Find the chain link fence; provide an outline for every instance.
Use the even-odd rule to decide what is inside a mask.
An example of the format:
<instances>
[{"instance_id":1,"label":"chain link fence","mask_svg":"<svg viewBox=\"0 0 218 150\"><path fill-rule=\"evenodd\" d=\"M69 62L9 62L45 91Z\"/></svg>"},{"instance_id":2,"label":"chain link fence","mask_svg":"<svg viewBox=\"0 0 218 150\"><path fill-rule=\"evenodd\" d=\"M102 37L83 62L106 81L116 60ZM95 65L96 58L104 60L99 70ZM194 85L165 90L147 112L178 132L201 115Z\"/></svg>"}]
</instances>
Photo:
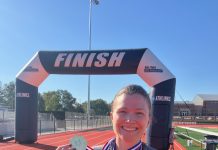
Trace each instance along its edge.
<instances>
[{"instance_id":1,"label":"chain link fence","mask_svg":"<svg viewBox=\"0 0 218 150\"><path fill-rule=\"evenodd\" d=\"M4 110L0 110L0 136L7 137L14 135L15 131L14 133L15 118L15 114L13 110L3 109Z\"/></svg>"},{"instance_id":2,"label":"chain link fence","mask_svg":"<svg viewBox=\"0 0 218 150\"><path fill-rule=\"evenodd\" d=\"M85 130L97 128L112 126L111 121L109 116L91 116L88 118L86 114L70 112L65 112L65 118L64 120L56 119L52 112L50 113L38 113L38 133L39 135L44 134L62 132L78 130ZM0 110L0 135L4 137L9 137L14 136L15 132L15 112L10 110Z\"/></svg>"}]
</instances>

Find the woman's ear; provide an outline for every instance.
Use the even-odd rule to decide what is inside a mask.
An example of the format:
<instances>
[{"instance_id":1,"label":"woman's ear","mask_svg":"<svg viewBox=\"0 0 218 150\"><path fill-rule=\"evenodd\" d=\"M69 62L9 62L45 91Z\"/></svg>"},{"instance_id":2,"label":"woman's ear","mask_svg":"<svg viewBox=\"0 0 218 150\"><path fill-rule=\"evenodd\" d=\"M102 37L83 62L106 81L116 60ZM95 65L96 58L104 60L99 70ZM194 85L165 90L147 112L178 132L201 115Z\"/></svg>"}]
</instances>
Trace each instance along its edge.
<instances>
[{"instance_id":1,"label":"woman's ear","mask_svg":"<svg viewBox=\"0 0 218 150\"><path fill-rule=\"evenodd\" d=\"M152 120L152 117L150 115L147 123L147 127L146 128L148 127Z\"/></svg>"},{"instance_id":2,"label":"woman's ear","mask_svg":"<svg viewBox=\"0 0 218 150\"><path fill-rule=\"evenodd\" d=\"M150 119L149 119L147 124L147 128L148 127L150 123Z\"/></svg>"}]
</instances>

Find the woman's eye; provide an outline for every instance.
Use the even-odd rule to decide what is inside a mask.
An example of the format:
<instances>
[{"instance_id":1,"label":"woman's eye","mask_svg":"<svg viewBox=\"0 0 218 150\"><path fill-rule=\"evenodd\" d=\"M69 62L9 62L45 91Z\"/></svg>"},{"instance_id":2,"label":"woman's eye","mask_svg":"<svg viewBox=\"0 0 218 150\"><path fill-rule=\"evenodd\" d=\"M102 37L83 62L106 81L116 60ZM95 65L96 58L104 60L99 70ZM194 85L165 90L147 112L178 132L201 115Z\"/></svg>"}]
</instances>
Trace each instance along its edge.
<instances>
[{"instance_id":1,"label":"woman's eye","mask_svg":"<svg viewBox=\"0 0 218 150\"><path fill-rule=\"evenodd\" d=\"M140 112L135 113L138 115L144 115L144 113Z\"/></svg>"},{"instance_id":2,"label":"woman's eye","mask_svg":"<svg viewBox=\"0 0 218 150\"><path fill-rule=\"evenodd\" d=\"M120 111L118 112L120 113L126 113L126 111L122 110Z\"/></svg>"}]
</instances>

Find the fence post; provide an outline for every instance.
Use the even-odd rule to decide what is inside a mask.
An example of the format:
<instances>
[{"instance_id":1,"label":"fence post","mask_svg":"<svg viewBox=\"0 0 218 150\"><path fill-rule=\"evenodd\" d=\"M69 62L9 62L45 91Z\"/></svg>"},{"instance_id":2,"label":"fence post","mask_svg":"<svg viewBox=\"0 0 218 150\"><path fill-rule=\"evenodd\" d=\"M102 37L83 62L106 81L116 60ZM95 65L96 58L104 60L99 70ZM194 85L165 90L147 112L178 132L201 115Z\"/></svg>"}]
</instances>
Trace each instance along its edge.
<instances>
[{"instance_id":1,"label":"fence post","mask_svg":"<svg viewBox=\"0 0 218 150\"><path fill-rule=\"evenodd\" d=\"M67 120L64 120L65 122L65 133L67 129L66 128L67 128L66 121Z\"/></svg>"},{"instance_id":2,"label":"fence post","mask_svg":"<svg viewBox=\"0 0 218 150\"><path fill-rule=\"evenodd\" d=\"M5 111L3 109L3 122L4 120L4 113Z\"/></svg>"},{"instance_id":3,"label":"fence post","mask_svg":"<svg viewBox=\"0 0 218 150\"><path fill-rule=\"evenodd\" d=\"M73 120L74 122L74 132L75 130L75 119Z\"/></svg>"},{"instance_id":4,"label":"fence post","mask_svg":"<svg viewBox=\"0 0 218 150\"><path fill-rule=\"evenodd\" d=\"M40 124L40 134L41 136L41 131L42 133L41 128L41 118L39 124L40 122L39 126Z\"/></svg>"},{"instance_id":5,"label":"fence post","mask_svg":"<svg viewBox=\"0 0 218 150\"><path fill-rule=\"evenodd\" d=\"M54 125L54 134L55 132L55 127L56 129L55 124L55 118L53 119Z\"/></svg>"}]
</instances>

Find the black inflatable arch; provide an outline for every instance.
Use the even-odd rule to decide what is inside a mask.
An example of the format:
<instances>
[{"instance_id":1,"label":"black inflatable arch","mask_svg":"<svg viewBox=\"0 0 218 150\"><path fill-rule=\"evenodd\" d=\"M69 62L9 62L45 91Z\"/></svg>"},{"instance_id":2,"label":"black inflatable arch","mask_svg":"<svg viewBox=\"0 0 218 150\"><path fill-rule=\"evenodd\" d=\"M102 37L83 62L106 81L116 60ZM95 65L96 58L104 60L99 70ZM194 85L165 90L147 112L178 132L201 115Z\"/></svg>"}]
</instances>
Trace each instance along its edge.
<instances>
[{"instance_id":1,"label":"black inflatable arch","mask_svg":"<svg viewBox=\"0 0 218 150\"><path fill-rule=\"evenodd\" d=\"M152 146L158 149L168 149L169 145L169 137L172 121L172 111L174 102L175 88L175 84L176 80L174 76L154 55L149 49L144 48L142 49L133 49L90 51L39 51L34 56L23 68L16 76L16 109L15 140L20 143L32 143L37 141L37 98L39 85L47 78L49 74L137 74L151 87L153 87L152 94L152 109L153 121L151 122L147 136L147 143Z\"/></svg>"}]
</instances>

